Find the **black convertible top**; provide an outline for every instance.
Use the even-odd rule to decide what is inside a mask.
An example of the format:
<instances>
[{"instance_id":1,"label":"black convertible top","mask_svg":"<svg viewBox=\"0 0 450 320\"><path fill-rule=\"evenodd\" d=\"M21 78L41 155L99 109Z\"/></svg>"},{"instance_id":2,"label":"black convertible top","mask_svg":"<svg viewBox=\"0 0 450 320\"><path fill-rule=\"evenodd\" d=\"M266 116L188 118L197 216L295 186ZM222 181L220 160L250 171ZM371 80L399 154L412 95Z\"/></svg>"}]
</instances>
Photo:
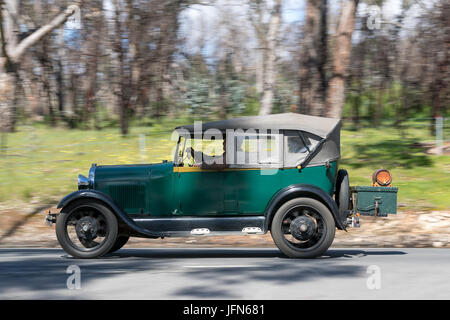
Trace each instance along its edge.
<instances>
[{"instance_id":1,"label":"black convertible top","mask_svg":"<svg viewBox=\"0 0 450 320\"><path fill-rule=\"evenodd\" d=\"M319 143L309 152L310 154L305 160L305 165L322 165L328 161L337 160L340 156L340 136L341 120L339 119L313 116L295 113L282 113L263 116L248 116L225 120L209 122L201 124L201 131L203 132L209 129L216 129L223 132L229 129L237 130L238 129L247 130L251 129L258 130L277 130L281 131L290 130L297 130L318 136ZM176 129L182 135L182 131L192 134L197 127L194 125L177 126Z\"/></svg>"},{"instance_id":2,"label":"black convertible top","mask_svg":"<svg viewBox=\"0 0 450 320\"><path fill-rule=\"evenodd\" d=\"M332 118L319 117L295 113L284 113L261 116L248 116L225 120L202 123L202 131L214 128L223 131L227 129L241 129L245 130L252 129L297 130L299 130L312 133L322 138L326 138L335 131L340 129L341 120ZM190 132L194 132L194 125L178 126L176 129L184 129Z\"/></svg>"}]
</instances>

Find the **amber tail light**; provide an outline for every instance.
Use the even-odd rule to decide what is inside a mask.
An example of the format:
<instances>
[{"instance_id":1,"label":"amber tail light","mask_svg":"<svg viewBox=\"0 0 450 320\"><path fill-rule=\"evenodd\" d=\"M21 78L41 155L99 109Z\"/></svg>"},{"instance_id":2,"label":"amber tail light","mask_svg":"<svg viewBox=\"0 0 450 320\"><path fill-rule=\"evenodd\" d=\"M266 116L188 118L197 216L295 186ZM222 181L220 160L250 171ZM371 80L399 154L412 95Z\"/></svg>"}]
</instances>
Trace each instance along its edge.
<instances>
[{"instance_id":1,"label":"amber tail light","mask_svg":"<svg viewBox=\"0 0 450 320\"><path fill-rule=\"evenodd\" d=\"M373 186L392 186L392 176L390 172L388 170L384 169L378 169L373 173L372 178Z\"/></svg>"}]
</instances>

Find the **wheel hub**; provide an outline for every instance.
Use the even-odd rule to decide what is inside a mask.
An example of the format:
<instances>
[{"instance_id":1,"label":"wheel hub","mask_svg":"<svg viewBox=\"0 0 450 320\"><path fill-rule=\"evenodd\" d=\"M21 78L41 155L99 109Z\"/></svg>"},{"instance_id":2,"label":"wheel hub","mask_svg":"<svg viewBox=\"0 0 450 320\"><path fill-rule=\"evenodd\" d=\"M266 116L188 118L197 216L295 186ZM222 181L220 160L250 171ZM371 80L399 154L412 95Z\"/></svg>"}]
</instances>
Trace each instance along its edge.
<instances>
[{"instance_id":1,"label":"wheel hub","mask_svg":"<svg viewBox=\"0 0 450 320\"><path fill-rule=\"evenodd\" d=\"M82 239L91 240L96 238L98 230L98 224L96 219L87 216L80 219L76 222L76 227L75 225L76 232L78 237Z\"/></svg>"},{"instance_id":2,"label":"wheel hub","mask_svg":"<svg viewBox=\"0 0 450 320\"><path fill-rule=\"evenodd\" d=\"M309 240L314 234L316 229L316 225L313 219L307 216L301 216L296 218L291 222L290 227L290 231L293 237L298 240L303 241Z\"/></svg>"}]
</instances>

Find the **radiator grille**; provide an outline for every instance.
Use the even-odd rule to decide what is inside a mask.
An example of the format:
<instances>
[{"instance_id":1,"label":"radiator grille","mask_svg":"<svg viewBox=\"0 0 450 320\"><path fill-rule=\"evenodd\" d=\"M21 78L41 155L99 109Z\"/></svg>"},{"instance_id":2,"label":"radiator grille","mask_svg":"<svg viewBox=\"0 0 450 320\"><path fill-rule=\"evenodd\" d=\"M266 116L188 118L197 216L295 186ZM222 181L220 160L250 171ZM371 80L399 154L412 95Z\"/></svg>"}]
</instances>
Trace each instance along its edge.
<instances>
[{"instance_id":1,"label":"radiator grille","mask_svg":"<svg viewBox=\"0 0 450 320\"><path fill-rule=\"evenodd\" d=\"M124 209L141 208L145 208L145 185L115 185L109 187L109 191L112 198Z\"/></svg>"}]
</instances>

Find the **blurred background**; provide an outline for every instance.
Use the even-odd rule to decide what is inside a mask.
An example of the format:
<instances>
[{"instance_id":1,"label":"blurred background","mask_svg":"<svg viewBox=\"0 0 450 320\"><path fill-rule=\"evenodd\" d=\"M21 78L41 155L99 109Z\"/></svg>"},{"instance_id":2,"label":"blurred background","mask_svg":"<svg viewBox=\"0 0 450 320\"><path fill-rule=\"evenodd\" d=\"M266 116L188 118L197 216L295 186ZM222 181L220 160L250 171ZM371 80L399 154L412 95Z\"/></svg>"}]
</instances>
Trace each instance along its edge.
<instances>
[{"instance_id":1,"label":"blurred background","mask_svg":"<svg viewBox=\"0 0 450 320\"><path fill-rule=\"evenodd\" d=\"M77 173L87 174L91 163L106 164L147 163L170 159L174 143L170 136L175 126L199 120L206 121L248 115L295 112L343 119L341 167L349 171L351 185L369 185L372 171L379 168L389 169L393 175L393 184L399 187L399 214L385 219L364 219L360 230L352 230L350 234L338 233L335 245L378 246L450 246L450 133L449 102L450 2L445 0L336 0L94 0L88 1L0 0L1 51L0 58L0 246L56 245L54 230L44 226L41 213L47 208L55 205L62 196L76 189ZM208 239L210 245L273 245L266 237ZM175 245L207 244L202 239L170 240ZM169 240L138 240L143 245L161 245Z\"/></svg>"}]
</instances>

